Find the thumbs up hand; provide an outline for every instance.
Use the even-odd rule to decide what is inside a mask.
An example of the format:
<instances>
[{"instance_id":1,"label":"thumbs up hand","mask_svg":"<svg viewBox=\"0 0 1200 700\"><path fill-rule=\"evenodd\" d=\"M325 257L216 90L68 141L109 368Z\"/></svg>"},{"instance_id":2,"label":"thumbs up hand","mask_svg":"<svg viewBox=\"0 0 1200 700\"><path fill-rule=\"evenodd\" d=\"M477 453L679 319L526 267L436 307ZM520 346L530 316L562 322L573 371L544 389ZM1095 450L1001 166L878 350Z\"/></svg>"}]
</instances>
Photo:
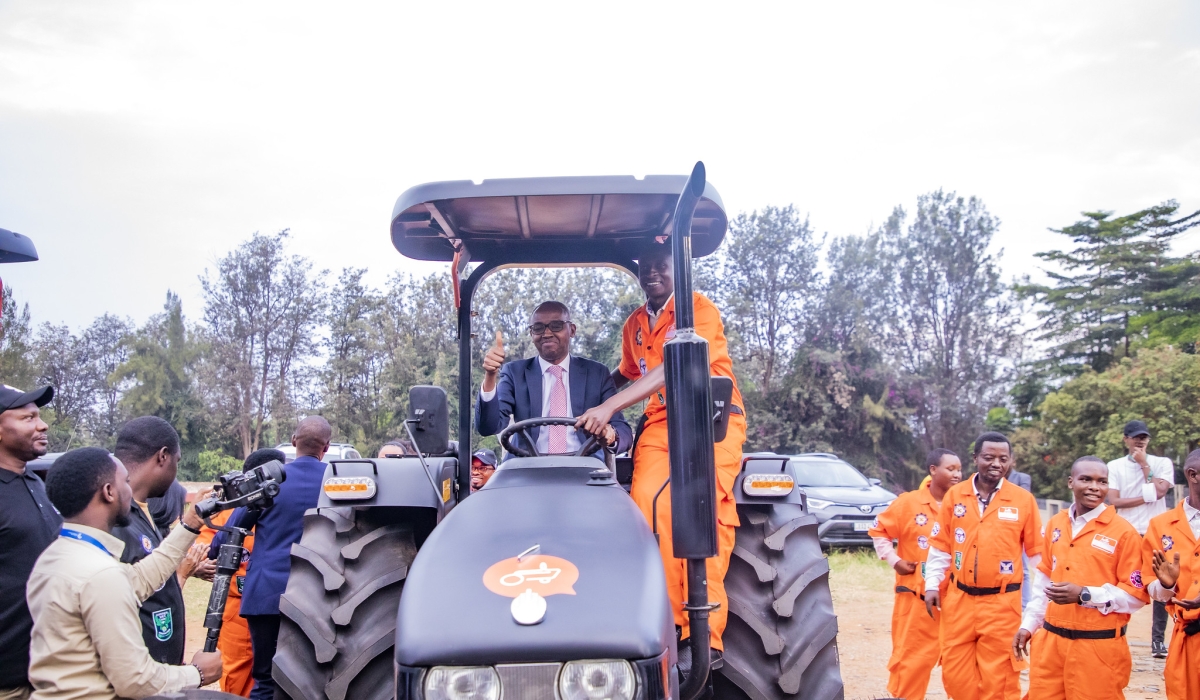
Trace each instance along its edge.
<instances>
[{"instance_id":1,"label":"thumbs up hand","mask_svg":"<svg viewBox=\"0 0 1200 700\"><path fill-rule=\"evenodd\" d=\"M494 343L485 356L483 363L485 374L481 389L485 392L493 391L497 385L499 371L506 357L504 347L502 332L497 329Z\"/></svg>"}]
</instances>

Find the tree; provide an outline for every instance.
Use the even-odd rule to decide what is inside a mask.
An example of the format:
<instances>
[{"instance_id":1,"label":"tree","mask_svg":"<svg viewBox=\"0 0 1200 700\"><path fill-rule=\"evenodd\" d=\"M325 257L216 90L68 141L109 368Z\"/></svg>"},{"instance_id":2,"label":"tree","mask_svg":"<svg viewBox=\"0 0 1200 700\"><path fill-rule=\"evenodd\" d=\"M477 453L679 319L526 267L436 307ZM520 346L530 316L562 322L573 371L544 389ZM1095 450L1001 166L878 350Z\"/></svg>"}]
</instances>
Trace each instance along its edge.
<instances>
[{"instance_id":1,"label":"tree","mask_svg":"<svg viewBox=\"0 0 1200 700\"><path fill-rule=\"evenodd\" d=\"M205 409L197 393L192 377L203 349L186 325L179 296L168 290L163 312L154 316L125 342L130 356L114 373L115 383L126 387L120 403L127 416L155 415L171 423L179 434L186 460L203 448Z\"/></svg>"},{"instance_id":2,"label":"tree","mask_svg":"<svg viewBox=\"0 0 1200 700\"><path fill-rule=\"evenodd\" d=\"M1063 271L1045 270L1052 284L1032 284L1027 280L1016 289L1025 297L1033 299L1042 307L1038 310L1040 339L1052 343L1045 363L1061 375L1078 375L1086 366L1100 373L1119 359L1130 356L1136 333L1159 321L1177 325L1180 337L1194 341L1194 330L1200 323L1195 316L1200 303L1197 293L1182 286L1189 279L1196 281L1200 266L1169 255L1172 240L1200 223L1200 211L1174 220L1179 205L1170 201L1114 219L1112 212L1083 212L1084 219L1054 232L1069 236L1076 247L1035 254ZM1164 338L1172 338L1177 334L1167 331ZM1132 322L1140 317L1137 327Z\"/></svg>"},{"instance_id":3,"label":"tree","mask_svg":"<svg viewBox=\"0 0 1200 700\"><path fill-rule=\"evenodd\" d=\"M97 381L89 373L86 345L64 325L43 324L39 327L34 340L34 363L38 372L38 383L51 385L56 390L53 401L43 413L50 428L49 437L51 451L63 451L79 443L87 444L86 427L89 419L93 401L92 392Z\"/></svg>"},{"instance_id":4,"label":"tree","mask_svg":"<svg viewBox=\"0 0 1200 700\"><path fill-rule=\"evenodd\" d=\"M109 314L104 314L96 319L84 332L81 339L87 364L87 373L91 383L91 394L94 406L89 427L95 440L104 445L111 445L124 418L121 408L123 389L120 375L117 370L127 361L129 354L127 339L132 333L132 322Z\"/></svg>"},{"instance_id":5,"label":"tree","mask_svg":"<svg viewBox=\"0 0 1200 700\"><path fill-rule=\"evenodd\" d=\"M880 231L882 252L890 259L891 277L887 295L890 318L887 326L885 347L892 362L899 368L914 410L912 418L920 452L939 446L964 451L983 425L988 409L1003 401L1007 362L1017 351L1019 339L1010 291L1000 283L998 258L987 251L999 224L978 198L966 199L940 190L918 198L916 214L910 225L903 209L897 208Z\"/></svg>"},{"instance_id":6,"label":"tree","mask_svg":"<svg viewBox=\"0 0 1200 700\"><path fill-rule=\"evenodd\" d=\"M736 216L730 222L724 248L704 275L720 282L711 286L723 315L727 332L740 340L736 345L744 374L742 389L767 393L777 387L779 370L790 362L802 339L801 327L805 318L812 312L822 286L817 266L818 250L823 242L815 240L808 219L802 220L793 204L783 208L768 206L762 210Z\"/></svg>"},{"instance_id":7,"label":"tree","mask_svg":"<svg viewBox=\"0 0 1200 700\"><path fill-rule=\"evenodd\" d=\"M270 422L290 423L294 418L292 405L296 367L316 353L315 328L324 310L324 272L314 273L311 261L286 252L287 229L273 235L256 234L218 261L215 273L206 272L200 279L205 299L204 317L211 344L219 401L239 439L242 458L259 447ZM280 425L280 435L286 426Z\"/></svg>"},{"instance_id":8,"label":"tree","mask_svg":"<svg viewBox=\"0 0 1200 700\"><path fill-rule=\"evenodd\" d=\"M32 360L34 354L31 319L28 302L20 307L14 298L12 286L4 285L0 308L0 382L29 390L36 377L36 372Z\"/></svg>"},{"instance_id":9,"label":"tree","mask_svg":"<svg viewBox=\"0 0 1200 700\"><path fill-rule=\"evenodd\" d=\"M324 343L326 363L321 373L326 393L326 413L337 436L360 445L368 443L377 446L385 441L383 437L391 422L391 413L382 379L387 358L379 332L379 315L383 308L383 298L379 293L365 287L362 278L367 270L346 268L342 273L330 296L326 322L330 332Z\"/></svg>"}]
</instances>

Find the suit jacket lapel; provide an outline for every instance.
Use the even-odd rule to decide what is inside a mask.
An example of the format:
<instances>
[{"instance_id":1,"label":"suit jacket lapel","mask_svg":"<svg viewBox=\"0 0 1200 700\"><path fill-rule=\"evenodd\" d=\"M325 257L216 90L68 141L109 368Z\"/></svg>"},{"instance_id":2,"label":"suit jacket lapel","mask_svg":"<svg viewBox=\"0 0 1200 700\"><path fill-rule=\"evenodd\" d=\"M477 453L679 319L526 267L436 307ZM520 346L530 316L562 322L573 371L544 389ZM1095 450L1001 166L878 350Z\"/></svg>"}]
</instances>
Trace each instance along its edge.
<instances>
[{"instance_id":1,"label":"suit jacket lapel","mask_svg":"<svg viewBox=\"0 0 1200 700\"><path fill-rule=\"evenodd\" d=\"M542 397L543 393L543 380L537 356L533 356L526 364L525 375L526 384L529 394L530 418L542 417L543 409ZM534 441L538 440L540 428L535 427L529 431Z\"/></svg>"}]
</instances>

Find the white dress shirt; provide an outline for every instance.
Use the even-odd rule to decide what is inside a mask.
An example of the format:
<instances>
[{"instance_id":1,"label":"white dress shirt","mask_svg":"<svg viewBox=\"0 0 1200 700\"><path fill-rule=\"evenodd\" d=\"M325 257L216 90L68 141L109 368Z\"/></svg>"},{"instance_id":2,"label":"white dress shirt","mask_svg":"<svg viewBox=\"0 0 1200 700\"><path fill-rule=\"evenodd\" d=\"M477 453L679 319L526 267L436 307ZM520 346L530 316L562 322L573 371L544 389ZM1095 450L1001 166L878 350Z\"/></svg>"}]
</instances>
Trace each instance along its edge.
<instances>
[{"instance_id":1,"label":"white dress shirt","mask_svg":"<svg viewBox=\"0 0 1200 700\"><path fill-rule=\"evenodd\" d=\"M944 551L931 544L927 555L925 587L926 591L937 591L951 563L950 553ZM977 506L982 517L986 509L986 505L990 505L990 501L985 505L977 486L976 475L971 478L971 484L977 500ZM1041 555L1027 557L1027 566L1034 571L1041 561ZM994 499L1006 479L1001 478L990 498Z\"/></svg>"},{"instance_id":2,"label":"white dress shirt","mask_svg":"<svg viewBox=\"0 0 1200 700\"><path fill-rule=\"evenodd\" d=\"M1132 614L1144 606L1143 602L1111 583L1106 583L1101 586L1084 586L1092 598L1081 606L1094 609L1104 615L1115 613ZM1023 616L1021 628L1032 633L1040 627L1044 619L1048 601L1045 590L1051 583L1051 579L1038 569L1034 568L1032 572L1032 590L1030 599ZM1100 515L1108 506L1103 503L1097 507L1081 515L1077 514L1077 505L1073 504L1070 508L1072 540L1076 538L1088 522Z\"/></svg>"},{"instance_id":3,"label":"white dress shirt","mask_svg":"<svg viewBox=\"0 0 1200 700\"><path fill-rule=\"evenodd\" d=\"M648 318L648 324L651 331L655 329L658 319L673 299L674 295L673 293L658 311L653 311L648 300L646 307Z\"/></svg>"},{"instance_id":4,"label":"white dress shirt","mask_svg":"<svg viewBox=\"0 0 1200 700\"><path fill-rule=\"evenodd\" d=\"M1139 534L1144 535L1152 518L1167 511L1166 500L1158 498L1155 484L1147 482L1140 465L1127 455L1108 463L1110 490L1115 490L1120 498L1142 497L1143 504L1131 507L1118 509L1118 513L1134 526ZM1174 484L1174 468L1170 459L1147 454L1146 458L1150 467L1151 477L1161 479L1170 484Z\"/></svg>"},{"instance_id":5,"label":"white dress shirt","mask_svg":"<svg viewBox=\"0 0 1200 700\"><path fill-rule=\"evenodd\" d=\"M1154 600L1165 603L1170 602L1172 598L1177 596L1177 585L1167 590L1155 577L1147 588L1148 595ZM1188 519L1189 525L1193 534L1196 539L1200 540L1200 511L1192 507L1189 502L1184 501L1183 507Z\"/></svg>"},{"instance_id":6,"label":"white dress shirt","mask_svg":"<svg viewBox=\"0 0 1200 700\"><path fill-rule=\"evenodd\" d=\"M550 413L550 395L556 378L548 372L549 368L555 365L538 356L538 361L542 374L542 417L548 417ZM563 368L562 379L565 390L567 413L572 413L572 408L570 389L570 354L557 365ZM538 453L544 455L548 453L549 426L538 427L538 436L535 442ZM573 427L567 426L566 447L569 453L576 453L581 446L576 431ZM486 392L481 390L480 397L482 401L490 401L495 398L496 390Z\"/></svg>"}]
</instances>

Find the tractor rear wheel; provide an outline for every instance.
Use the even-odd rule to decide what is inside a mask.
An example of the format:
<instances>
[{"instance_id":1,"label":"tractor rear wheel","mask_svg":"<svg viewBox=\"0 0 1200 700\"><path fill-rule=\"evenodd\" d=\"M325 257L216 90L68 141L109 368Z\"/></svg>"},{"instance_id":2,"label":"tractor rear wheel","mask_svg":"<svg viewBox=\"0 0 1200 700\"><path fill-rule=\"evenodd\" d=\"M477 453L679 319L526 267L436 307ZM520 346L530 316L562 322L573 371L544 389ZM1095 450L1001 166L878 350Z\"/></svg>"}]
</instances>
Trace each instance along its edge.
<instances>
[{"instance_id":1,"label":"tractor rear wheel","mask_svg":"<svg viewBox=\"0 0 1200 700\"><path fill-rule=\"evenodd\" d=\"M832 700L844 697L836 640L837 622L829 589L829 564L820 547L816 519L797 504L738 505L740 525L725 582L730 610L724 637L724 663L714 677L715 697L725 699L780 700L797 697L806 700Z\"/></svg>"},{"instance_id":2,"label":"tractor rear wheel","mask_svg":"<svg viewBox=\"0 0 1200 700\"><path fill-rule=\"evenodd\" d=\"M400 594L416 551L412 525L398 521L394 509L382 508L356 510L345 506L307 510L301 542L293 546L289 581L280 601L281 623L272 676L277 686L277 696L297 700L386 700L394 697L392 653Z\"/></svg>"}]
</instances>

